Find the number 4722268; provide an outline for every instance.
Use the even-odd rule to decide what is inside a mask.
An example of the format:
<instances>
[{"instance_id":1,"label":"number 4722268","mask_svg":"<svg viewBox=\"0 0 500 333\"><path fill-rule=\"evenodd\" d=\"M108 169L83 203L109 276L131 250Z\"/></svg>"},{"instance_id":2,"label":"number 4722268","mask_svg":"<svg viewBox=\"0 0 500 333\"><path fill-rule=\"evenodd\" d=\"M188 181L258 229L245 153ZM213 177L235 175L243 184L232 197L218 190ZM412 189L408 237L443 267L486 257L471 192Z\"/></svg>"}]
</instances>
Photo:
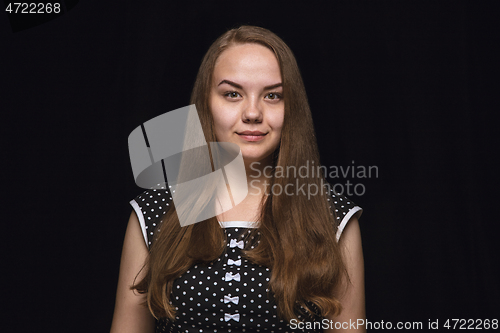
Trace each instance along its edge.
<instances>
[{"instance_id":1,"label":"number 4722268","mask_svg":"<svg viewBox=\"0 0 500 333\"><path fill-rule=\"evenodd\" d=\"M9 3L6 8L6 12L17 14L47 14L56 13L56 14L61 12L61 3Z\"/></svg>"},{"instance_id":2,"label":"number 4722268","mask_svg":"<svg viewBox=\"0 0 500 333\"><path fill-rule=\"evenodd\" d=\"M463 319L447 319L443 327L450 329L498 329L498 319L468 319L469 320Z\"/></svg>"}]
</instances>

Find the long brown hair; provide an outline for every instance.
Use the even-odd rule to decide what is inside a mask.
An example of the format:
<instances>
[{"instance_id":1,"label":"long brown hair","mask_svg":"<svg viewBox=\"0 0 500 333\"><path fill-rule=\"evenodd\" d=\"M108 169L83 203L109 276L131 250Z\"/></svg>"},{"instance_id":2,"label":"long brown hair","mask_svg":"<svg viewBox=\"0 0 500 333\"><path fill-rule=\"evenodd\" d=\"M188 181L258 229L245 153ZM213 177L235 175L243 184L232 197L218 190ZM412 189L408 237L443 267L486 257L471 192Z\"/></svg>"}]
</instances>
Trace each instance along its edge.
<instances>
[{"instance_id":1,"label":"long brown hair","mask_svg":"<svg viewBox=\"0 0 500 333\"><path fill-rule=\"evenodd\" d=\"M293 195L274 195L273 191L261 201L260 226L252 230L248 237L256 237L261 241L253 248L243 250L244 256L253 263L270 267L272 272L268 288L274 295L280 317L289 320L298 316L300 306L309 314L316 313L310 305L317 308L322 316L340 314L341 308L336 292L347 276L339 247L335 237L336 227L323 185L326 179L320 172L306 178L283 172L280 177L271 177L271 187L284 189L288 183L307 190L314 187L318 190L316 195L299 191ZM196 105L207 143L216 141L213 118L209 108L209 97L216 61L223 51L235 44L256 43L267 47L276 55L281 71L285 112L280 144L275 152L274 169L288 170L286 166L292 166L298 171L301 166L320 165L319 155L311 113L302 79L294 55L285 43L273 33L263 28L252 26L243 26L226 32L212 44L202 61L191 96L191 103ZM155 317L175 318L175 310L169 299L174 281L196 263L209 263L217 259L225 250L225 238L216 216L192 225L181 227L173 205L164 217L144 268L147 272L144 278L132 287L141 293L147 293L147 304Z\"/></svg>"}]
</instances>

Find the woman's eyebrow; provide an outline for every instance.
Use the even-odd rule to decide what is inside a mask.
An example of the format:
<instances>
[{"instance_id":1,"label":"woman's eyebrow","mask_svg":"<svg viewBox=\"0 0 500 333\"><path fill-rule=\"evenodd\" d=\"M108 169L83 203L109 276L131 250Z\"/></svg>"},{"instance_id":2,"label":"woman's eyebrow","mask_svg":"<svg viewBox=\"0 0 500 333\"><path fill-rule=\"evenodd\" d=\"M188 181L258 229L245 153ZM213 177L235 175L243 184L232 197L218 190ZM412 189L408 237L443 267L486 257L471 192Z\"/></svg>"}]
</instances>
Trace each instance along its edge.
<instances>
[{"instance_id":1,"label":"woman's eyebrow","mask_svg":"<svg viewBox=\"0 0 500 333\"><path fill-rule=\"evenodd\" d=\"M282 85L282 83L278 83L268 86L264 87L264 90L269 90L279 87L283 86Z\"/></svg>"},{"instance_id":2,"label":"woman's eyebrow","mask_svg":"<svg viewBox=\"0 0 500 333\"><path fill-rule=\"evenodd\" d=\"M229 80L223 80L217 85L219 86L225 83L230 85L234 87L239 89L243 89L244 88L240 85L236 83ZM272 85L264 87L264 90L268 90L276 88L282 86L282 83L277 83Z\"/></svg>"},{"instance_id":3,"label":"woman's eyebrow","mask_svg":"<svg viewBox=\"0 0 500 333\"><path fill-rule=\"evenodd\" d=\"M234 82L227 80L223 80L217 85L219 86L224 83L228 84L235 87L235 88L242 89L244 88L240 85Z\"/></svg>"}]
</instances>

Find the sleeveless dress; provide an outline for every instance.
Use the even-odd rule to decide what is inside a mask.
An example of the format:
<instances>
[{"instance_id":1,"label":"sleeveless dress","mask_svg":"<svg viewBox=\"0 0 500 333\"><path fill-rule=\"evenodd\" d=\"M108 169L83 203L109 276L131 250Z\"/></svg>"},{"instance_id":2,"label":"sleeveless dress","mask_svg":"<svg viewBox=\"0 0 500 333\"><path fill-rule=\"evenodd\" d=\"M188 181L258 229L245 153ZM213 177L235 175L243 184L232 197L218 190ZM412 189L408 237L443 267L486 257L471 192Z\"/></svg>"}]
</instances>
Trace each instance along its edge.
<instances>
[{"instance_id":1,"label":"sleeveless dress","mask_svg":"<svg viewBox=\"0 0 500 333\"><path fill-rule=\"evenodd\" d=\"M228 222L219 222L225 232L227 248L218 260L208 265L194 265L174 281L170 300L177 311L176 321L165 318L156 321L156 332L270 332L324 332L321 327L310 329L301 329L278 317L277 308L272 295L268 297L268 284L271 273L270 268L255 264L242 257L242 249L249 244L250 249L256 245L253 239L241 239L250 229L258 227L256 223L245 221L232 221ZM157 190L153 189L143 192L130 202L138 217L146 244L149 248L154 240L155 233L160 224L160 219L171 206L172 199L168 189ZM338 230L337 241L347 223L354 214L361 215L362 209L347 198L330 190L329 206L335 213ZM322 317L298 317L306 322L321 322Z\"/></svg>"}]
</instances>

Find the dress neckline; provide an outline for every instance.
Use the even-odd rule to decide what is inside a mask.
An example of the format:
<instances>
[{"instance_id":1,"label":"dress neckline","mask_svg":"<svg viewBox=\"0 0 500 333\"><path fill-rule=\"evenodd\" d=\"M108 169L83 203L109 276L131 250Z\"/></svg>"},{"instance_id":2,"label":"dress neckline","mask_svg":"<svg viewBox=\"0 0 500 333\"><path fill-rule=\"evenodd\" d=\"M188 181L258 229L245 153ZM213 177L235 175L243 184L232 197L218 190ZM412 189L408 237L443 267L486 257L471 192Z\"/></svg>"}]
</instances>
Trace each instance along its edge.
<instances>
[{"instance_id":1,"label":"dress neckline","mask_svg":"<svg viewBox=\"0 0 500 333\"><path fill-rule=\"evenodd\" d=\"M229 221L221 222L219 221L221 228L257 228L258 226L258 222L242 221Z\"/></svg>"}]
</instances>

